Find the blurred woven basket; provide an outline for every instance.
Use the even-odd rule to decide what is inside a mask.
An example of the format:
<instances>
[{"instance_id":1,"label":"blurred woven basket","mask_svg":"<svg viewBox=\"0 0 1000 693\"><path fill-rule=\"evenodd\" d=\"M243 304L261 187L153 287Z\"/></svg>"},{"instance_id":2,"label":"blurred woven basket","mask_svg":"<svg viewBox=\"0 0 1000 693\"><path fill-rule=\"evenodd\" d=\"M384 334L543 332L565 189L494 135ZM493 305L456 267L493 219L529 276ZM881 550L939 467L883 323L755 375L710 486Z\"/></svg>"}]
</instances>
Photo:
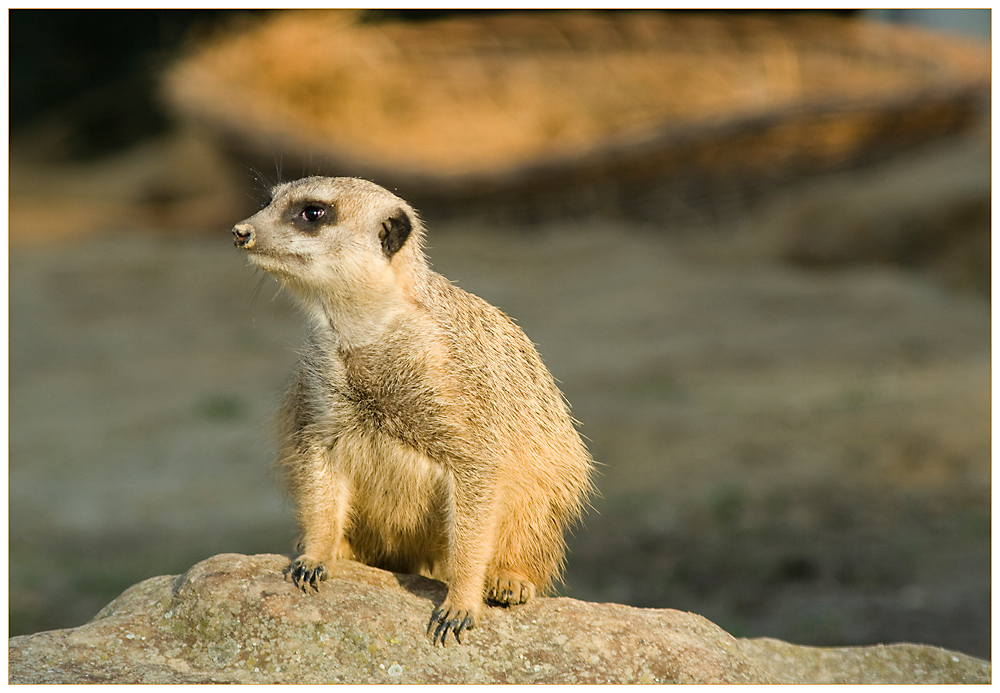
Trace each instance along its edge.
<instances>
[{"instance_id":1,"label":"blurred woven basket","mask_svg":"<svg viewBox=\"0 0 1000 693\"><path fill-rule=\"evenodd\" d=\"M166 73L165 92L169 104L184 118L204 126L240 164L268 172L278 164L286 177L315 173L362 176L393 188L425 210L463 210L493 203L591 210L608 207L642 216L661 216L672 200L683 206L726 190L748 195L805 173L843 167L963 128L980 116L991 92L990 50L926 32L825 15L628 12L541 12L477 15L423 22L367 21L362 13L341 10L276 12L236 33L228 31L204 41Z\"/></svg>"}]
</instances>

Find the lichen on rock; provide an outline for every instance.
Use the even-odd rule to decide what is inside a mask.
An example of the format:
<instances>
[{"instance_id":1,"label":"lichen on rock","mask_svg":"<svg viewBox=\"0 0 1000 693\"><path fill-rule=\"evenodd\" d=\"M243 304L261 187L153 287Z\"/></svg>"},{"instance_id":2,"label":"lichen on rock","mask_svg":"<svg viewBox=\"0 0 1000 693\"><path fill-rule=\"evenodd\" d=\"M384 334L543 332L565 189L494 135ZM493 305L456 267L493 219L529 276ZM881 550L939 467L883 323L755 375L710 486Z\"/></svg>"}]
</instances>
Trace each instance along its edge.
<instances>
[{"instance_id":1,"label":"lichen on rock","mask_svg":"<svg viewBox=\"0 0 1000 693\"><path fill-rule=\"evenodd\" d=\"M222 554L198 563L181 576L158 576L132 586L84 626L9 639L9 683L510 683L990 683L991 663L930 646L898 645L832 649L804 647L769 639L737 639L699 615L668 609L642 609L613 604L594 604L566 598L538 598L519 608L491 609L462 645L433 646L423 632L430 610L445 598L444 584L421 577L392 573L341 560L317 593L304 593L284 578L287 556Z\"/></svg>"}]
</instances>

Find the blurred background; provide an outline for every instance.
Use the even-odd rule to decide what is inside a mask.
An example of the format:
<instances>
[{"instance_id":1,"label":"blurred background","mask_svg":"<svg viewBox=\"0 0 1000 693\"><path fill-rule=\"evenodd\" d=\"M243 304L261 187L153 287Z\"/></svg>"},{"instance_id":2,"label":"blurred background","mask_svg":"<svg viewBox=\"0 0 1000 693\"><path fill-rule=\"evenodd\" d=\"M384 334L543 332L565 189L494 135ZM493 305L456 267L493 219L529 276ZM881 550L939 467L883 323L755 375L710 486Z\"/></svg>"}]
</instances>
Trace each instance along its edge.
<instances>
[{"instance_id":1,"label":"blurred background","mask_svg":"<svg viewBox=\"0 0 1000 693\"><path fill-rule=\"evenodd\" d=\"M990 11L734 12L554 12L10 10L9 356L10 635L82 624L126 587L150 576L179 573L215 552L290 553L295 539L292 513L269 469L274 450L271 421L304 332L302 318L274 281L250 269L231 243L230 227L265 203L270 185L304 175L361 175L394 189L419 209L429 225L428 252L436 270L509 313L533 340L563 389L600 468L593 510L574 534L562 594L588 600L695 611L736 635L831 646L910 641L990 657L990 248Z\"/></svg>"}]
</instances>

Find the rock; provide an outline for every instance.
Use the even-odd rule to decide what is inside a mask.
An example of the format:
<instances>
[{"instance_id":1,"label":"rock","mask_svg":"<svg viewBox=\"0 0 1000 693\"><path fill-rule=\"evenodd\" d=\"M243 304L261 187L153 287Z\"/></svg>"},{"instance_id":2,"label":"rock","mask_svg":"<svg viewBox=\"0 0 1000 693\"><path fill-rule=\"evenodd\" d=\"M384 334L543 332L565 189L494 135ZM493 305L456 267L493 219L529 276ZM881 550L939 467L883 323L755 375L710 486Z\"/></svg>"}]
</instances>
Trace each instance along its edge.
<instances>
[{"instance_id":1,"label":"rock","mask_svg":"<svg viewBox=\"0 0 1000 693\"><path fill-rule=\"evenodd\" d=\"M222 554L200 562L183 575L154 577L129 588L86 625L9 639L9 683L549 683L990 683L991 663L929 646L901 645L829 649L796 646L772 639L736 639L701 616L669 609L641 609L612 604L592 604L566 598L539 598L522 607L488 609L481 625L466 635L464 643L434 647L424 632L432 607L444 600L445 585L427 578L390 573L348 561L339 563L317 593L302 593L283 577L287 556Z\"/></svg>"}]
</instances>

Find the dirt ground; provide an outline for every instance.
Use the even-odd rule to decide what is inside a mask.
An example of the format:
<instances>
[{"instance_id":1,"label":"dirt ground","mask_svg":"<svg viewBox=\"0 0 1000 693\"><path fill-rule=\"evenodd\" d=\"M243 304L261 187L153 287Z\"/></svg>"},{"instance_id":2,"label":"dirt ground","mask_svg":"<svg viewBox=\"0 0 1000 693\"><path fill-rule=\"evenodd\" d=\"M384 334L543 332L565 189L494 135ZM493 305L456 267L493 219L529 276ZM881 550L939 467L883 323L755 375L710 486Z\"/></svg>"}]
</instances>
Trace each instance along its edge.
<instances>
[{"instance_id":1,"label":"dirt ground","mask_svg":"<svg viewBox=\"0 0 1000 693\"><path fill-rule=\"evenodd\" d=\"M991 649L991 308L989 300L989 237L914 264L847 261L866 229L910 228L915 219L946 218L955 207L990 208L989 132L930 147L878 168L814 180L722 225L670 229L603 219L495 229L462 218L431 225L428 251L436 270L505 310L523 326L565 391L601 471L593 510L573 536L563 595L699 612L737 636L771 636L802 644L847 645L905 641L936 644L988 659ZM127 586L150 576L179 573L214 552L289 553L295 540L291 512L269 470L274 447L269 424L304 330L301 318L274 281L252 271L232 246L222 189L164 172L183 147L153 146L97 168L57 171L12 161L10 277L10 634L82 624ZM158 200L138 188L152 180L181 191L216 231L196 234L179 215L165 231ZM800 251L817 224L824 230L825 250ZM56 176L64 188L58 206L40 185ZM191 169L208 173L211 164L191 155Z\"/></svg>"}]
</instances>

